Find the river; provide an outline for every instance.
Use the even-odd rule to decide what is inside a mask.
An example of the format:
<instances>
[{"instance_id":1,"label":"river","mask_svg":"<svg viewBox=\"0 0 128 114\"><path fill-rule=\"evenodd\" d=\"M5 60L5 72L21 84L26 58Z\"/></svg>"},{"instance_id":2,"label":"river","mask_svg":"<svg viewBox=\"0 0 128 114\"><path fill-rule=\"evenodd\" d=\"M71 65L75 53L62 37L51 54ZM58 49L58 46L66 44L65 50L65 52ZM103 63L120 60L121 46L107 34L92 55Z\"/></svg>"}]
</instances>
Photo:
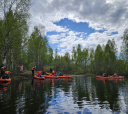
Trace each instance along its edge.
<instances>
[{"instance_id":1,"label":"river","mask_svg":"<svg viewBox=\"0 0 128 114\"><path fill-rule=\"evenodd\" d=\"M44 80L28 79L19 79L15 80L13 77L10 83L0 83L0 114L114 114L127 114L128 112L128 78L125 77L124 80L97 80L94 75L94 77L90 76L86 77L87 76L74 76L70 78L72 79L51 79L53 80L48 79Z\"/></svg>"}]
</instances>

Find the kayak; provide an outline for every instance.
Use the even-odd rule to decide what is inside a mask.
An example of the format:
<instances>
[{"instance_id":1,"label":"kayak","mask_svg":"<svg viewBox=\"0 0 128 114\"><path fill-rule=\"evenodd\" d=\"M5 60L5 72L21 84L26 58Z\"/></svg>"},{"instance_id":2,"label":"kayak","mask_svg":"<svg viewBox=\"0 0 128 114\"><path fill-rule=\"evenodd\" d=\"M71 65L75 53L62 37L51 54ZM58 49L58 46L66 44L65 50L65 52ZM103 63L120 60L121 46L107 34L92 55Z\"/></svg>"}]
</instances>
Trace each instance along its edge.
<instances>
[{"instance_id":1,"label":"kayak","mask_svg":"<svg viewBox=\"0 0 128 114\"><path fill-rule=\"evenodd\" d=\"M58 76L60 75L55 76L49 75L42 75L43 77L48 78L53 78L51 79L55 78L53 79L62 78L70 78L72 77L68 75Z\"/></svg>"},{"instance_id":2,"label":"kayak","mask_svg":"<svg viewBox=\"0 0 128 114\"><path fill-rule=\"evenodd\" d=\"M34 75L34 78L37 79L44 80L46 78L44 77L40 77L36 75Z\"/></svg>"},{"instance_id":3,"label":"kayak","mask_svg":"<svg viewBox=\"0 0 128 114\"><path fill-rule=\"evenodd\" d=\"M106 77L100 76L96 76L97 79L124 79L124 76L112 77L114 76Z\"/></svg>"},{"instance_id":4,"label":"kayak","mask_svg":"<svg viewBox=\"0 0 128 114\"><path fill-rule=\"evenodd\" d=\"M58 78L71 78L71 76L67 75L65 75L61 76L57 75Z\"/></svg>"},{"instance_id":5,"label":"kayak","mask_svg":"<svg viewBox=\"0 0 128 114\"><path fill-rule=\"evenodd\" d=\"M10 76L8 79L3 79L1 76L0 81L1 82L10 82L11 80Z\"/></svg>"},{"instance_id":6,"label":"kayak","mask_svg":"<svg viewBox=\"0 0 128 114\"><path fill-rule=\"evenodd\" d=\"M43 77L48 78L54 79L58 79L58 77L57 76L47 75L42 75Z\"/></svg>"}]
</instances>

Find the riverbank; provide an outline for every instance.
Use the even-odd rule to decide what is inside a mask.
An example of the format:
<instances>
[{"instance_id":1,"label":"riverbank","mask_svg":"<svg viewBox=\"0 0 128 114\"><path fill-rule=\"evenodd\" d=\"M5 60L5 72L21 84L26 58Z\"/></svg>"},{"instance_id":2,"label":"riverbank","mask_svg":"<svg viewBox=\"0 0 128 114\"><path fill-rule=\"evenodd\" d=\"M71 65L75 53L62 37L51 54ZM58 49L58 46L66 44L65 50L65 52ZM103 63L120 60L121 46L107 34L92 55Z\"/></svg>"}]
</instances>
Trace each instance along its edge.
<instances>
[{"instance_id":1,"label":"riverbank","mask_svg":"<svg viewBox=\"0 0 128 114\"><path fill-rule=\"evenodd\" d=\"M15 74L15 75L23 77L25 76L26 77L31 77L32 76L32 72L30 71L25 71L21 72L19 74ZM76 77L81 76L97 76L94 74L76 74L78 75L74 74L63 74L66 75L70 75L71 77L78 76ZM39 73L37 72L42 72L40 71L35 71L34 75L35 74Z\"/></svg>"}]
</instances>

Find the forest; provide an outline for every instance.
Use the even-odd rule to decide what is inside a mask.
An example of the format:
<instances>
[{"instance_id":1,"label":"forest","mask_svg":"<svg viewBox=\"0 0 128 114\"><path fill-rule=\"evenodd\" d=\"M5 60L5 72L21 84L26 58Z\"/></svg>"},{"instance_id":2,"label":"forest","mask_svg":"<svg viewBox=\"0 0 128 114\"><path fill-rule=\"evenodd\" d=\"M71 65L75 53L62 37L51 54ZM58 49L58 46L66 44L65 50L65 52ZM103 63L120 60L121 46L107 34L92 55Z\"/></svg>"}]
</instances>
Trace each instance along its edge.
<instances>
[{"instance_id":1,"label":"forest","mask_svg":"<svg viewBox=\"0 0 128 114\"><path fill-rule=\"evenodd\" d=\"M66 52L64 56L60 56L57 49L54 51L50 46L47 37L41 35L41 33L40 29L36 26L33 28L33 32L29 35L28 34L28 30L29 26L28 22L27 22L30 17L29 9L30 7L30 0L17 0L17 2L14 0L9 1L7 0L0 0L0 4L3 10L3 14L0 18L0 64L4 64L7 70L9 70L15 72L17 69L17 65L22 65L24 66L24 70L31 70L33 66L36 66L37 71L38 70L42 70L43 65L45 65L48 72L50 68L53 68L56 72L60 71L64 74L81 74L90 75L92 74L101 75L105 72L111 75L115 73L115 72L119 75L127 75L128 73L128 29L125 29L124 33L122 35L122 46L118 47L115 42L113 38L108 40L106 45L97 45L96 49L90 48L85 48L83 49L81 44L79 44L75 47L72 47L72 53ZM119 52L118 52L118 48L121 48L120 54Z\"/></svg>"}]
</instances>

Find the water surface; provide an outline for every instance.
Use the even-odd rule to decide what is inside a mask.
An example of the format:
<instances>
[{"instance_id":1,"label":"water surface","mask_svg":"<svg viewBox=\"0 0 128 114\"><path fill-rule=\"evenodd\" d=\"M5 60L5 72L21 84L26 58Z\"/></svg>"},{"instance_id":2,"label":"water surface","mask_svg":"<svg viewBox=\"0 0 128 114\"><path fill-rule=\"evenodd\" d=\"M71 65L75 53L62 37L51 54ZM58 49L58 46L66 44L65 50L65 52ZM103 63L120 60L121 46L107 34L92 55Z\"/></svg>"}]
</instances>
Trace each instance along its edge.
<instances>
[{"instance_id":1,"label":"water surface","mask_svg":"<svg viewBox=\"0 0 128 114\"><path fill-rule=\"evenodd\" d=\"M11 83L6 83L4 84L0 83L0 114L7 114L5 113L12 114L45 114L43 113L50 114L82 114L127 114L128 112L128 77L123 80L98 80L94 77L75 76L70 79L56 79L48 80L50 79L44 80L20 79L14 80L13 77Z\"/></svg>"}]
</instances>

